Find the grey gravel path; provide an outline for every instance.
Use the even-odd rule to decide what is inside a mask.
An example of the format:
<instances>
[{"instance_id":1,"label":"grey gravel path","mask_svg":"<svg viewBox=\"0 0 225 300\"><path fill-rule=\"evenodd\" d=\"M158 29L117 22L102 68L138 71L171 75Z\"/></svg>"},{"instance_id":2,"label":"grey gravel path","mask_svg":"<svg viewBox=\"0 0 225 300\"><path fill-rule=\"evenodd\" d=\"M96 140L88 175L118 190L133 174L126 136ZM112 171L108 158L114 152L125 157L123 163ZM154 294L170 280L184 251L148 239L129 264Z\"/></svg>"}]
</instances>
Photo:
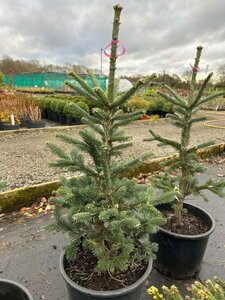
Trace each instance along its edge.
<instances>
[{"instance_id":1,"label":"grey gravel path","mask_svg":"<svg viewBox=\"0 0 225 300\"><path fill-rule=\"evenodd\" d=\"M70 176L72 174L65 170L49 167L48 163L55 158L46 145L47 140L62 146L68 153L72 145L66 145L55 137L56 132L60 131L77 138L80 128L74 128L62 127L62 129L57 129L47 130L49 129L22 131L15 133L10 132L6 133L0 132L0 180L8 181L8 189L40 183L57 179L62 175ZM143 142L143 138L150 137L148 131L150 128L159 133L176 140L179 136L179 130L173 126L165 119L161 119L157 121L136 122L131 125L124 127L125 133L133 137L133 146L124 152L122 159L127 159L138 155L147 151L152 151L155 157L168 155L174 151L171 147L158 147L156 142ZM191 144L199 143L210 140L214 140L218 143L225 143L225 129L216 129L203 126L203 122L195 124L193 128ZM217 125L221 122L220 126L225 126L225 112L217 114L213 112L208 112L204 111L200 113L208 116L209 120L214 119L221 120Z\"/></svg>"}]
</instances>

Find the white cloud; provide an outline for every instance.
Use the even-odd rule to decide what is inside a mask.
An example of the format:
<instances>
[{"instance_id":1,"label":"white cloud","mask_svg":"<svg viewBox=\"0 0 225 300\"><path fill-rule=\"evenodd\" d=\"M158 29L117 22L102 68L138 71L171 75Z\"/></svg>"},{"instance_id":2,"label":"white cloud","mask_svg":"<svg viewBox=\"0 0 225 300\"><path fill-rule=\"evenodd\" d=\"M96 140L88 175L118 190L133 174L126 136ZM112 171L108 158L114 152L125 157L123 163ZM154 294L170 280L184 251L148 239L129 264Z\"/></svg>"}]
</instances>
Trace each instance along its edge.
<instances>
[{"instance_id":1,"label":"white cloud","mask_svg":"<svg viewBox=\"0 0 225 300\"><path fill-rule=\"evenodd\" d=\"M210 69L216 71L219 65L225 63L224 53L225 39L224 17L225 5L224 0L196 0L156 0L128 0L120 0L124 8L121 15L121 22L120 39L125 43L127 51L125 55L119 58L117 70L119 74L159 72L180 73L189 68L189 63L193 63L193 59L195 55L195 48L200 44L204 46L203 57L201 63L203 71L208 64ZM95 68L100 68L100 49L110 41L113 15L112 6L116 3L111 0L63 0L1 0L0 15L0 36L1 44L0 55L6 54L15 58L32 59L37 59L43 62L51 62L55 64L62 64L66 62L79 64ZM104 56L103 63L103 71L108 73L108 59Z\"/></svg>"}]
</instances>

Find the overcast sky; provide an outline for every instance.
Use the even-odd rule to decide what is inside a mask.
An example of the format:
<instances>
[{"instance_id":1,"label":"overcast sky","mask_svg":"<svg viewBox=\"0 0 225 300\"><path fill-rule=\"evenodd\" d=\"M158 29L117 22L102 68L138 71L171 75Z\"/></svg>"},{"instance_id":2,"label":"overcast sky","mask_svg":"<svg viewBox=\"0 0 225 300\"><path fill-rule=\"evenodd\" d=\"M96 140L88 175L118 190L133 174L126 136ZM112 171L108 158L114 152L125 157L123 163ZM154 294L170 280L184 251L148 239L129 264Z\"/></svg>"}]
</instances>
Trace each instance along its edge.
<instances>
[{"instance_id":1,"label":"overcast sky","mask_svg":"<svg viewBox=\"0 0 225 300\"><path fill-rule=\"evenodd\" d=\"M205 75L207 64L209 71L217 71L219 65L225 64L225 0L123 0L119 2L123 7L119 39L126 45L126 54L118 59L117 75L144 74L155 72L160 73L164 70L168 73L182 74L185 70L190 69L190 65L194 60L196 46L200 45L204 46L201 63L201 75ZM0 57L5 54L15 58L36 59L43 63L63 64L67 62L84 65L93 68L100 68L100 49L105 47L110 42L113 16L112 6L118 2L109 0L0 0ZM108 73L108 58L103 56L103 72Z\"/></svg>"}]
</instances>

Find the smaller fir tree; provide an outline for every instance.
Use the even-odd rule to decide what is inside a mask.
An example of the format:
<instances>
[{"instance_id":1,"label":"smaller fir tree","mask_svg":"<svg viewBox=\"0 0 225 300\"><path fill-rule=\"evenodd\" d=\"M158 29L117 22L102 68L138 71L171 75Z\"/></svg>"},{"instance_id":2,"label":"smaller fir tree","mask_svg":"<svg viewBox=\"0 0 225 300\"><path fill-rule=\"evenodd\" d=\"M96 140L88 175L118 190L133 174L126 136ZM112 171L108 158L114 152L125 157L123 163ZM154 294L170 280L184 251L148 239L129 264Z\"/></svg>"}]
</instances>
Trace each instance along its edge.
<instances>
[{"instance_id":1,"label":"smaller fir tree","mask_svg":"<svg viewBox=\"0 0 225 300\"><path fill-rule=\"evenodd\" d=\"M225 94L224 92L215 93L209 96L204 96L204 93L206 86L213 74L211 72L203 82L199 89L196 88L196 77L199 70L199 63L203 47L197 47L197 52L194 65L192 68L192 76L187 98L175 93L177 92L165 84L168 93L157 92L166 100L173 104L174 114L167 114L170 121L181 130L180 140L178 141L172 140L161 136L150 129L149 131L153 138L144 139L150 141L158 141L160 146L164 146L167 145L172 147L179 153L178 158L174 158L167 162L164 172L161 173L153 179L155 186L165 191L176 190L178 193L173 203L174 211L171 221L178 225L182 225L181 219L183 210L184 201L188 195L194 194L192 195L200 196L207 201L207 198L203 191L208 190L222 197L224 196L223 190L225 186L225 181L215 181L211 179L203 184L199 184L198 180L195 175L197 173L205 171L205 167L199 162L199 158L197 154L198 150L214 144L215 143L211 141L190 147L190 140L192 125L197 122L205 120L207 118L196 116L202 104L207 102L215 98ZM171 172L175 170L181 171L175 176L171 176Z\"/></svg>"},{"instance_id":2,"label":"smaller fir tree","mask_svg":"<svg viewBox=\"0 0 225 300\"><path fill-rule=\"evenodd\" d=\"M167 200L171 193L155 198L153 190L126 178L121 178L121 174L142 163L149 158L149 154L143 155L130 161L122 162L114 159L121 155L123 149L131 146L131 138L124 135L120 127L140 118L141 112L126 114L120 109L133 94L146 83L151 81L155 76L151 76L145 80L138 80L131 89L117 96L115 92L115 76L117 53L117 45L120 20L121 6L116 4L113 26L108 88L108 94L103 91L92 72L88 71L94 86L93 90L77 74L71 73L74 79L78 82L79 86L67 81L67 85L91 101L97 109L94 115L90 115L77 105L72 102L70 106L71 110L77 112L83 117L82 121L89 126L79 132L81 141L62 134L58 134L59 138L73 146L69 156L57 146L49 143L50 149L60 158L50 165L65 168L74 172L81 172L83 176L62 180L62 185L57 192L60 196L54 199L55 205L54 213L56 222L53 228L63 230L69 233L70 241L66 248L67 257L70 261L75 259L80 248L90 251L97 259L96 269L101 272L119 272L136 266L142 262L154 257L157 245L148 241L148 234L155 233L164 220L159 212L154 206ZM84 154L90 157L91 163L86 164ZM67 212L66 216L62 215L61 208L65 208Z\"/></svg>"}]
</instances>

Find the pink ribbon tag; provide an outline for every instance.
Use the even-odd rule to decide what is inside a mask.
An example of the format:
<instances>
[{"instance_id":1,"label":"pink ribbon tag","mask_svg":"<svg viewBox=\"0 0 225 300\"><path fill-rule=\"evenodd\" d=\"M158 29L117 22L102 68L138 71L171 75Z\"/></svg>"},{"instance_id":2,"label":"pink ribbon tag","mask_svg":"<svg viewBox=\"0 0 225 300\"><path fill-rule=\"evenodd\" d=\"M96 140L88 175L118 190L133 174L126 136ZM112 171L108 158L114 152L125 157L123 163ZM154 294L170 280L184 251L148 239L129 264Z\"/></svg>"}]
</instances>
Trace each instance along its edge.
<instances>
[{"instance_id":1,"label":"pink ribbon tag","mask_svg":"<svg viewBox=\"0 0 225 300\"><path fill-rule=\"evenodd\" d=\"M115 44L119 45L121 48L121 53L117 54L116 53L116 58L118 58L120 56L124 55L126 51L124 44L117 39L116 40L112 40L104 49L104 52L105 56L109 57L110 58L111 58L111 54L110 54L106 51L109 49L111 49L112 45Z\"/></svg>"},{"instance_id":2,"label":"pink ribbon tag","mask_svg":"<svg viewBox=\"0 0 225 300\"><path fill-rule=\"evenodd\" d=\"M195 67L190 64L191 68L193 72L193 73L197 73L201 70L200 69L199 67Z\"/></svg>"}]
</instances>

